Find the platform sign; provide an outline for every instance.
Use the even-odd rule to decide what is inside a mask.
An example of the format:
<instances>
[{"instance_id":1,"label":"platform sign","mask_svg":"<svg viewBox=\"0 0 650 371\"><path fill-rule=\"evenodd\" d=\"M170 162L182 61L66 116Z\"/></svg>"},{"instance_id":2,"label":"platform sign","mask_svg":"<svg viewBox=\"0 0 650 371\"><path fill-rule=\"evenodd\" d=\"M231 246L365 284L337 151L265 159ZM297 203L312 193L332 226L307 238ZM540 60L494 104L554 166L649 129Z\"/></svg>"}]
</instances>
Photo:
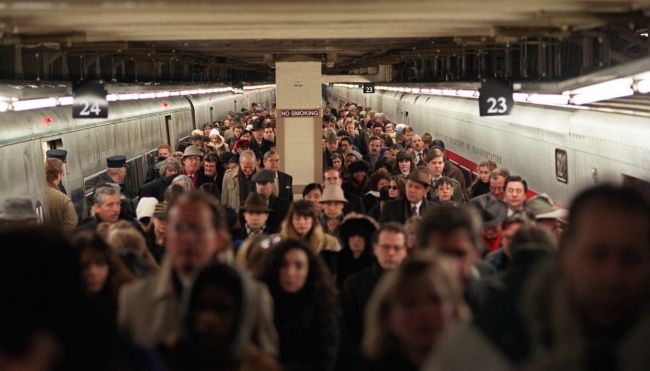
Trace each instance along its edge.
<instances>
[{"instance_id":1,"label":"platform sign","mask_svg":"<svg viewBox=\"0 0 650 371\"><path fill-rule=\"evenodd\" d=\"M286 118L297 117L316 117L321 116L321 111L317 108L312 109L280 109L280 117Z\"/></svg>"},{"instance_id":2,"label":"platform sign","mask_svg":"<svg viewBox=\"0 0 650 371\"><path fill-rule=\"evenodd\" d=\"M479 106L480 116L492 116L509 115L514 104L512 88L499 80L488 79L483 82L480 89Z\"/></svg>"},{"instance_id":3,"label":"platform sign","mask_svg":"<svg viewBox=\"0 0 650 371\"><path fill-rule=\"evenodd\" d=\"M363 93L368 94L376 93L375 92L375 88L374 84L364 84L363 87Z\"/></svg>"},{"instance_id":4,"label":"platform sign","mask_svg":"<svg viewBox=\"0 0 650 371\"><path fill-rule=\"evenodd\" d=\"M107 94L102 81L91 81L83 83L82 85L75 85L73 89L74 98L73 99L72 114L73 118L78 119L108 118L108 102L106 98Z\"/></svg>"}]
</instances>

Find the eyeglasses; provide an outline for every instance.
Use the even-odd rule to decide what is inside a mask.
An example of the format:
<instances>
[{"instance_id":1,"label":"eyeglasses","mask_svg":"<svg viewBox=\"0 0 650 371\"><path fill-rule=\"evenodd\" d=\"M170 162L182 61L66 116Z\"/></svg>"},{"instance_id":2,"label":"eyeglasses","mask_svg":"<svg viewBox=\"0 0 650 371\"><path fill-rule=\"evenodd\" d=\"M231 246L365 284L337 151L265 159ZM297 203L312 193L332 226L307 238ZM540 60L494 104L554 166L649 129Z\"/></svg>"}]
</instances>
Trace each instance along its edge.
<instances>
[{"instance_id":1,"label":"eyeglasses","mask_svg":"<svg viewBox=\"0 0 650 371\"><path fill-rule=\"evenodd\" d=\"M394 185L390 185L386 187L389 189L392 190L398 190L398 186Z\"/></svg>"}]
</instances>

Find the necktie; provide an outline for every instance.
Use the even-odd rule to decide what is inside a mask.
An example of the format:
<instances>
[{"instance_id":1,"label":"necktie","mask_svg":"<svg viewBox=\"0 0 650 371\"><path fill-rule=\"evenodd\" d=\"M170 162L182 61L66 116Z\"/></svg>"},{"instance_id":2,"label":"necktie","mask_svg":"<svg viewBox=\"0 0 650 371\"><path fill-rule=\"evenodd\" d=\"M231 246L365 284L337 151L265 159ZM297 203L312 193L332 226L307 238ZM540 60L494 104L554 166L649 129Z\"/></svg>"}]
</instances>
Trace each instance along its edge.
<instances>
[{"instance_id":1,"label":"necktie","mask_svg":"<svg viewBox=\"0 0 650 371\"><path fill-rule=\"evenodd\" d=\"M279 178L276 174L275 180L274 178L273 189L273 194L277 197L279 193Z\"/></svg>"},{"instance_id":2,"label":"necktie","mask_svg":"<svg viewBox=\"0 0 650 371\"><path fill-rule=\"evenodd\" d=\"M423 160L423 155L421 152L417 154L418 160L418 164L422 162Z\"/></svg>"},{"instance_id":3,"label":"necktie","mask_svg":"<svg viewBox=\"0 0 650 371\"><path fill-rule=\"evenodd\" d=\"M419 214L417 212L418 210L416 205L415 205L413 205L411 209L411 216L415 216Z\"/></svg>"}]
</instances>

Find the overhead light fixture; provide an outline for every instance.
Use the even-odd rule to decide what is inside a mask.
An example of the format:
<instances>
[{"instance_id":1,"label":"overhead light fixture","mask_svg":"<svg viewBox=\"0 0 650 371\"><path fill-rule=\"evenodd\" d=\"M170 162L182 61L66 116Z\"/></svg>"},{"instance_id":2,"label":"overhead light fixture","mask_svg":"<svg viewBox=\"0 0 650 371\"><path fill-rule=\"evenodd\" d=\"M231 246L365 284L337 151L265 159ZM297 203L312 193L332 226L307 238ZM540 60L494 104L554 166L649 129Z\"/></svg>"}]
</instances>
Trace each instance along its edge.
<instances>
[{"instance_id":1,"label":"overhead light fixture","mask_svg":"<svg viewBox=\"0 0 650 371\"><path fill-rule=\"evenodd\" d=\"M0 112L6 112L9 108L9 103L8 103L4 101L0 101Z\"/></svg>"},{"instance_id":2,"label":"overhead light fixture","mask_svg":"<svg viewBox=\"0 0 650 371\"><path fill-rule=\"evenodd\" d=\"M57 102L57 98L43 98L39 99L35 99L19 101L13 103L12 106L14 111L21 111L42 108L52 107L56 106Z\"/></svg>"},{"instance_id":3,"label":"overhead light fixture","mask_svg":"<svg viewBox=\"0 0 650 371\"><path fill-rule=\"evenodd\" d=\"M139 93L138 95L138 99L148 99L155 98L156 94L152 92L153 93Z\"/></svg>"},{"instance_id":4,"label":"overhead light fixture","mask_svg":"<svg viewBox=\"0 0 650 371\"><path fill-rule=\"evenodd\" d=\"M63 106L72 105L74 100L74 98L70 96L66 96L64 97L59 97L58 100L58 105Z\"/></svg>"},{"instance_id":5,"label":"overhead light fixture","mask_svg":"<svg viewBox=\"0 0 650 371\"><path fill-rule=\"evenodd\" d=\"M117 96L118 100L123 101L130 100L134 100L138 99L139 95L136 93L127 93L123 94L117 94Z\"/></svg>"},{"instance_id":6,"label":"overhead light fixture","mask_svg":"<svg viewBox=\"0 0 650 371\"><path fill-rule=\"evenodd\" d=\"M650 92L650 78L648 79L639 80L636 85L636 89L638 92L643 94L648 93Z\"/></svg>"},{"instance_id":7,"label":"overhead light fixture","mask_svg":"<svg viewBox=\"0 0 650 371\"><path fill-rule=\"evenodd\" d=\"M632 87L633 82L632 78L622 78L600 83L577 89L568 93L572 96L570 102L576 105L581 105L595 102L623 97L633 95L634 91Z\"/></svg>"},{"instance_id":8,"label":"overhead light fixture","mask_svg":"<svg viewBox=\"0 0 650 371\"><path fill-rule=\"evenodd\" d=\"M556 94L532 94L528 96L527 101L531 103L537 104L550 105L568 105L570 97L568 95Z\"/></svg>"},{"instance_id":9,"label":"overhead light fixture","mask_svg":"<svg viewBox=\"0 0 650 371\"><path fill-rule=\"evenodd\" d=\"M160 92L156 92L155 95L156 98L161 98L168 97L170 96L170 92L166 91L162 91Z\"/></svg>"}]
</instances>

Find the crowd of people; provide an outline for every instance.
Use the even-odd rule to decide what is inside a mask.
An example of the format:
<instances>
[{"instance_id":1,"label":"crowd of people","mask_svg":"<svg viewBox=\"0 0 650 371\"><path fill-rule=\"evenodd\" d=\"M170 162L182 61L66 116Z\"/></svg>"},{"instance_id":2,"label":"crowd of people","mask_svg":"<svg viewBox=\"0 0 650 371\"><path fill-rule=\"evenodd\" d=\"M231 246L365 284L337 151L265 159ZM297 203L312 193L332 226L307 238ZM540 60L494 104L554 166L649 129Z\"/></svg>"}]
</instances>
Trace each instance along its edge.
<instances>
[{"instance_id":1,"label":"crowd of people","mask_svg":"<svg viewBox=\"0 0 650 371\"><path fill-rule=\"evenodd\" d=\"M31 199L9 197L0 216L0 370L96 369L117 370L550 370L648 370L650 357L644 348L650 337L650 203L643 191L623 186L599 185L577 194L568 210L558 208L547 194L532 195L525 180L490 160L480 162L473 173L455 166L446 156L444 142L392 121L370 108L347 103L334 108L328 103L323 112L323 179L296 189L291 175L281 170L281 156L275 149L275 111L256 105L192 132L189 142L174 148L162 143L138 195L126 194L126 157L112 156L94 188L91 216L80 221L63 185L66 151L50 150L44 167L48 184L46 226L38 226Z\"/></svg>"}]
</instances>

